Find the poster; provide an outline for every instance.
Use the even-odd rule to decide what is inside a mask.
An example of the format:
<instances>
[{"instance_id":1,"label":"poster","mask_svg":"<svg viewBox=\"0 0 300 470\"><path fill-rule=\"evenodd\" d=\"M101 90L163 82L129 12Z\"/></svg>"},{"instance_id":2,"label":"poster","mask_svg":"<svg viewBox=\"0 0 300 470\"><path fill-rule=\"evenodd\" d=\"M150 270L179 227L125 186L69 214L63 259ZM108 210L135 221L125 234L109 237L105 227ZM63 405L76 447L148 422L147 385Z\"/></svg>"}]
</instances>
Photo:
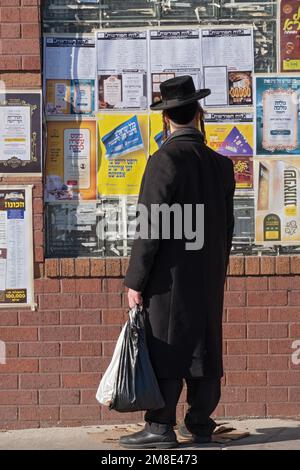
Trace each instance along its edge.
<instances>
[{"instance_id":1,"label":"poster","mask_svg":"<svg viewBox=\"0 0 300 470\"><path fill-rule=\"evenodd\" d=\"M44 40L45 69L44 72L44 86L46 97L46 115L58 115L79 114L90 115L94 113L95 109L95 88L96 66L96 42L94 36L61 36L53 37L46 36Z\"/></svg>"},{"instance_id":2,"label":"poster","mask_svg":"<svg viewBox=\"0 0 300 470\"><path fill-rule=\"evenodd\" d=\"M47 143L46 184L45 193L45 201L49 202L53 201L83 199L96 199L96 167L97 161L96 138L96 122L91 120L71 121L49 121L47 124L47 132L48 136Z\"/></svg>"},{"instance_id":3,"label":"poster","mask_svg":"<svg viewBox=\"0 0 300 470\"><path fill-rule=\"evenodd\" d=\"M98 32L97 37L97 58L98 80L98 109L147 109L147 70L148 66L147 31L132 32L117 32Z\"/></svg>"},{"instance_id":4,"label":"poster","mask_svg":"<svg viewBox=\"0 0 300 470\"><path fill-rule=\"evenodd\" d=\"M201 51L203 71L203 87L211 89L212 93L205 100L205 106L251 106L253 103L253 86L252 86L254 62L253 29L249 27L239 29L235 28L227 29L221 29L213 28L201 30Z\"/></svg>"},{"instance_id":5,"label":"poster","mask_svg":"<svg viewBox=\"0 0 300 470\"><path fill-rule=\"evenodd\" d=\"M138 195L141 181L143 175L148 156L148 115L144 114L102 114L98 114L99 136L100 149L99 154L98 185L98 193L100 196L105 195Z\"/></svg>"},{"instance_id":6,"label":"poster","mask_svg":"<svg viewBox=\"0 0 300 470\"><path fill-rule=\"evenodd\" d=\"M150 122L149 120L150 128L150 133L149 140L150 144L149 147L149 151L150 155L154 154L161 146L163 142L163 128L162 113L160 112L151 112L150 115Z\"/></svg>"},{"instance_id":7,"label":"poster","mask_svg":"<svg viewBox=\"0 0 300 470\"><path fill-rule=\"evenodd\" d=\"M300 72L300 0L281 0L280 5L280 72Z\"/></svg>"},{"instance_id":8,"label":"poster","mask_svg":"<svg viewBox=\"0 0 300 470\"><path fill-rule=\"evenodd\" d=\"M41 134L42 118L41 111L42 107L41 100L41 93L38 91L6 91L0 97L0 174L40 174L42 170L42 138Z\"/></svg>"},{"instance_id":9,"label":"poster","mask_svg":"<svg viewBox=\"0 0 300 470\"><path fill-rule=\"evenodd\" d=\"M254 161L255 169L255 240L257 244L267 244L292 245L299 244L300 238L300 213L299 209L300 199L300 158L286 158L278 160L265 158Z\"/></svg>"},{"instance_id":10,"label":"poster","mask_svg":"<svg viewBox=\"0 0 300 470\"><path fill-rule=\"evenodd\" d=\"M256 142L255 146L256 150L256 155L273 155L277 156L284 155L295 155L300 153L299 103L300 81L300 77L282 76L266 76L264 77L256 77Z\"/></svg>"},{"instance_id":11,"label":"poster","mask_svg":"<svg viewBox=\"0 0 300 470\"><path fill-rule=\"evenodd\" d=\"M253 163L252 159L253 155L253 114L249 113L207 113L205 116L205 125L207 145L217 152L232 159L234 166L236 185L237 189L253 189Z\"/></svg>"},{"instance_id":12,"label":"poster","mask_svg":"<svg viewBox=\"0 0 300 470\"><path fill-rule=\"evenodd\" d=\"M1 186L0 189L0 308L20 306L30 306L34 309L33 274L33 255L32 224L32 186Z\"/></svg>"},{"instance_id":13,"label":"poster","mask_svg":"<svg viewBox=\"0 0 300 470\"><path fill-rule=\"evenodd\" d=\"M198 29L183 29L181 30L154 30L150 31L150 62L151 84L151 102L155 102L161 100L160 91L160 83L168 79L183 75L192 75L196 90L201 87L200 43L199 40L200 33Z\"/></svg>"}]
</instances>

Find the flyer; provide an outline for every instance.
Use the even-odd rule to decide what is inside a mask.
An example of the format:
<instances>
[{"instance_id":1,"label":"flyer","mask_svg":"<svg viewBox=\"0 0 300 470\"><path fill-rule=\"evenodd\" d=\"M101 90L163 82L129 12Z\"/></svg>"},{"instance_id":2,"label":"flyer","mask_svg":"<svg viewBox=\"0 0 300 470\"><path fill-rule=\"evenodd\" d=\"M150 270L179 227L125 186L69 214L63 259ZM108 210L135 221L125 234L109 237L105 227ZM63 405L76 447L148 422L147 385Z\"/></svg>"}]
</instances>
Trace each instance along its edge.
<instances>
[{"instance_id":1,"label":"flyer","mask_svg":"<svg viewBox=\"0 0 300 470\"><path fill-rule=\"evenodd\" d=\"M98 186L98 193L100 196L105 195L138 195L141 181L143 175L148 155L148 115L144 114L108 114L98 113L99 139L100 146L99 153Z\"/></svg>"},{"instance_id":2,"label":"flyer","mask_svg":"<svg viewBox=\"0 0 300 470\"><path fill-rule=\"evenodd\" d=\"M42 170L42 138L41 133L42 119L41 112L42 108L41 97L41 92L37 91L19 92L16 90L12 91L6 90L0 97L0 174L40 174Z\"/></svg>"},{"instance_id":3,"label":"flyer","mask_svg":"<svg viewBox=\"0 0 300 470\"><path fill-rule=\"evenodd\" d=\"M223 29L217 28L201 29L201 52L203 71L203 87L211 89L212 93L205 100L205 106L251 106L253 103L253 96L252 85L254 61L253 28L229 28Z\"/></svg>"},{"instance_id":4,"label":"flyer","mask_svg":"<svg viewBox=\"0 0 300 470\"><path fill-rule=\"evenodd\" d=\"M280 5L280 72L299 72L300 70L300 4L299 0L281 0Z\"/></svg>"},{"instance_id":5,"label":"flyer","mask_svg":"<svg viewBox=\"0 0 300 470\"><path fill-rule=\"evenodd\" d=\"M256 142L255 146L256 150L256 155L271 155L275 156L286 155L297 155L300 151L299 101L300 85L300 77L268 76L263 77L256 77Z\"/></svg>"},{"instance_id":6,"label":"flyer","mask_svg":"<svg viewBox=\"0 0 300 470\"><path fill-rule=\"evenodd\" d=\"M33 276L33 252L32 229L32 186L1 186L0 189L0 289L0 308L5 308L19 306L29 306L34 307Z\"/></svg>"},{"instance_id":7,"label":"flyer","mask_svg":"<svg viewBox=\"0 0 300 470\"><path fill-rule=\"evenodd\" d=\"M147 69L148 60L147 37L148 33L145 31L134 32L124 31L106 31L97 33L97 59L98 81L98 109L147 109Z\"/></svg>"},{"instance_id":8,"label":"flyer","mask_svg":"<svg viewBox=\"0 0 300 470\"><path fill-rule=\"evenodd\" d=\"M207 145L217 152L232 159L234 166L236 185L237 189L253 189L253 164L252 160L253 154L253 113L207 113L205 116L205 125Z\"/></svg>"},{"instance_id":9,"label":"flyer","mask_svg":"<svg viewBox=\"0 0 300 470\"><path fill-rule=\"evenodd\" d=\"M168 79L187 74L192 76L195 84L195 88L198 89L201 87L201 69L200 54L199 29L180 29L176 30L150 30L150 62L151 84L151 102L155 102L161 100L160 91L160 83Z\"/></svg>"},{"instance_id":10,"label":"flyer","mask_svg":"<svg viewBox=\"0 0 300 470\"><path fill-rule=\"evenodd\" d=\"M300 159L288 157L280 160L268 159L259 159L254 162L255 184L255 241L257 244L272 245L276 244L285 245L294 245L299 244L300 238L300 215L299 206L300 200L299 196L300 192Z\"/></svg>"},{"instance_id":11,"label":"flyer","mask_svg":"<svg viewBox=\"0 0 300 470\"><path fill-rule=\"evenodd\" d=\"M47 149L46 179L45 200L47 202L65 200L92 199L96 199L96 166L97 162L96 137L96 122L91 120L84 120L80 121L49 121L47 131L48 136Z\"/></svg>"},{"instance_id":12,"label":"flyer","mask_svg":"<svg viewBox=\"0 0 300 470\"><path fill-rule=\"evenodd\" d=\"M46 115L62 115L75 114L92 115L95 110L95 90L96 68L96 42L94 36L45 36L44 41L45 69L44 72L44 89L46 97Z\"/></svg>"}]
</instances>

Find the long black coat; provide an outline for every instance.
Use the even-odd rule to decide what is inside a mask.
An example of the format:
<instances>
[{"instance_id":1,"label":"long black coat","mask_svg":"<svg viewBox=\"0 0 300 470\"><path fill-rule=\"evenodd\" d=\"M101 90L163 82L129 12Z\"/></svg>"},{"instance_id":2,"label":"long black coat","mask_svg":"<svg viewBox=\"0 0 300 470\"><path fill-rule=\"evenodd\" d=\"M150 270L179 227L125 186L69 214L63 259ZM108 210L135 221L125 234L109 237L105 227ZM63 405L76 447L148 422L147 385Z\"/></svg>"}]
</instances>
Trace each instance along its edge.
<instances>
[{"instance_id":1,"label":"long black coat","mask_svg":"<svg viewBox=\"0 0 300 470\"><path fill-rule=\"evenodd\" d=\"M222 318L224 285L234 225L233 210L233 196L235 187L233 167L231 160L214 152L205 145L202 134L195 129L188 128L175 131L148 161L142 181L139 202L150 208L151 204L194 204L204 204L204 244L202 250L185 250L186 239L143 239L139 238L135 240L125 280L125 286L142 292L147 314L147 335L150 354L155 372L159 378L182 378L206 376L218 378L223 375L222 358Z\"/></svg>"}]
</instances>

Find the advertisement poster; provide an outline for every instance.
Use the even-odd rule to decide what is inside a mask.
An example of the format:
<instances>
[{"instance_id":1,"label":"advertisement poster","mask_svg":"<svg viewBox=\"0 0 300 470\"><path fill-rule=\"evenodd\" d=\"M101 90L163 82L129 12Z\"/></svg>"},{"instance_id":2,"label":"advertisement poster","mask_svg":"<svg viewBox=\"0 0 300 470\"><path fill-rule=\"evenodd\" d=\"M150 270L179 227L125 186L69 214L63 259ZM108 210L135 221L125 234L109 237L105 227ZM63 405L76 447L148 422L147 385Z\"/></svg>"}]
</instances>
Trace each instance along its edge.
<instances>
[{"instance_id":1,"label":"advertisement poster","mask_svg":"<svg viewBox=\"0 0 300 470\"><path fill-rule=\"evenodd\" d=\"M45 202L65 200L84 199L96 199L96 169L97 161L96 138L96 122L91 120L85 120L81 121L49 121L47 124L47 154L46 177Z\"/></svg>"},{"instance_id":2,"label":"advertisement poster","mask_svg":"<svg viewBox=\"0 0 300 470\"><path fill-rule=\"evenodd\" d=\"M271 160L267 158L254 161L255 175L255 240L257 244L269 244L292 245L299 244L300 238L300 213L299 209L300 199L300 158L285 158L281 160Z\"/></svg>"},{"instance_id":3,"label":"advertisement poster","mask_svg":"<svg viewBox=\"0 0 300 470\"><path fill-rule=\"evenodd\" d=\"M207 143L208 146L217 152L232 159L234 166L236 185L237 189L253 189L253 163L252 159L253 155L253 114L249 113L207 113L205 116L205 124Z\"/></svg>"},{"instance_id":4,"label":"advertisement poster","mask_svg":"<svg viewBox=\"0 0 300 470\"><path fill-rule=\"evenodd\" d=\"M98 183L98 193L100 196L105 195L138 195L141 181L143 175L148 156L148 115L142 114L137 115L133 114L98 114L99 136L100 147L99 156Z\"/></svg>"},{"instance_id":5,"label":"advertisement poster","mask_svg":"<svg viewBox=\"0 0 300 470\"><path fill-rule=\"evenodd\" d=\"M150 155L154 154L161 146L163 142L163 130L162 113L157 113L153 112L151 113L150 114L150 129L149 142L150 140L149 151Z\"/></svg>"},{"instance_id":6,"label":"advertisement poster","mask_svg":"<svg viewBox=\"0 0 300 470\"><path fill-rule=\"evenodd\" d=\"M88 115L94 113L95 107L95 97L96 57L96 42L94 36L75 36L71 37L65 36L50 37L46 36L44 39L44 53L45 59L44 82L44 87L46 98L46 115L84 114Z\"/></svg>"},{"instance_id":7,"label":"advertisement poster","mask_svg":"<svg viewBox=\"0 0 300 470\"><path fill-rule=\"evenodd\" d=\"M187 74L192 76L195 84L195 88L198 89L201 87L201 73L199 29L186 29L184 30L154 30L150 31L150 61L151 83L151 102L155 102L161 100L160 91L160 83L168 79Z\"/></svg>"},{"instance_id":8,"label":"advertisement poster","mask_svg":"<svg viewBox=\"0 0 300 470\"><path fill-rule=\"evenodd\" d=\"M0 95L0 174L40 174L42 170L42 138L41 134L42 118L41 111L42 107L41 98L41 93L37 91L20 92L16 91L6 91Z\"/></svg>"},{"instance_id":9,"label":"advertisement poster","mask_svg":"<svg viewBox=\"0 0 300 470\"><path fill-rule=\"evenodd\" d=\"M205 106L251 106L253 103L253 89L252 85L254 62L253 28L249 28L219 29L215 28L205 29L201 30L201 53L202 59L204 88L210 88L212 92L205 100Z\"/></svg>"},{"instance_id":10,"label":"advertisement poster","mask_svg":"<svg viewBox=\"0 0 300 470\"><path fill-rule=\"evenodd\" d=\"M29 306L34 307L33 276L33 255L32 224L32 186L0 186L0 308L5 308L19 306Z\"/></svg>"},{"instance_id":11,"label":"advertisement poster","mask_svg":"<svg viewBox=\"0 0 300 470\"><path fill-rule=\"evenodd\" d=\"M280 5L280 68L281 72L300 72L300 20L300 0L281 0Z\"/></svg>"},{"instance_id":12,"label":"advertisement poster","mask_svg":"<svg viewBox=\"0 0 300 470\"><path fill-rule=\"evenodd\" d=\"M148 62L147 31L133 32L127 32L98 32L97 39L97 59L98 81L98 109L147 109L147 66Z\"/></svg>"},{"instance_id":13,"label":"advertisement poster","mask_svg":"<svg viewBox=\"0 0 300 470\"><path fill-rule=\"evenodd\" d=\"M256 143L255 147L257 156L266 155L273 155L277 156L284 155L295 155L300 153L299 105L300 77L267 76L265 77L256 77Z\"/></svg>"},{"instance_id":14,"label":"advertisement poster","mask_svg":"<svg viewBox=\"0 0 300 470\"><path fill-rule=\"evenodd\" d=\"M58 79L56 80L47 80L46 85L46 111L47 115L66 115L70 114L74 115L78 115L82 114L87 115L92 115L95 110L94 96L95 92L94 88L95 80L68 80Z\"/></svg>"}]
</instances>

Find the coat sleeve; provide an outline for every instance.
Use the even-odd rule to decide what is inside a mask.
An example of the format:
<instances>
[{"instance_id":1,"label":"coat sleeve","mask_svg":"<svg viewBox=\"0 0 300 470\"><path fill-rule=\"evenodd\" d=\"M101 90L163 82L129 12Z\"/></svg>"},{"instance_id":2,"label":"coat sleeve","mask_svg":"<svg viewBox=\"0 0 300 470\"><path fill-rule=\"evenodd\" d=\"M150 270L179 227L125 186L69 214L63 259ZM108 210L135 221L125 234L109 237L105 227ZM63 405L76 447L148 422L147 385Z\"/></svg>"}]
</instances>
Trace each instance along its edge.
<instances>
[{"instance_id":1,"label":"coat sleeve","mask_svg":"<svg viewBox=\"0 0 300 470\"><path fill-rule=\"evenodd\" d=\"M230 170L228 179L229 183L227 188L226 199L226 209L227 231L227 261L226 265L228 265L230 253L232 245L233 232L234 228L234 203L235 181L233 164L229 159L230 165Z\"/></svg>"},{"instance_id":2,"label":"coat sleeve","mask_svg":"<svg viewBox=\"0 0 300 470\"><path fill-rule=\"evenodd\" d=\"M159 249L160 243L159 237L151 238L151 229L157 233L158 227L155 226L154 218L151 218L151 205L167 203L171 205L177 185L177 178L178 172L171 157L165 152L159 151L148 160L142 181L140 193L138 201L138 215L137 228L139 228L134 241L128 269L125 278L125 285L128 287L137 291L143 291L147 283L153 264L156 255ZM147 223L148 238L138 236L142 231L139 223ZM144 215L141 218L141 209Z\"/></svg>"}]
</instances>

